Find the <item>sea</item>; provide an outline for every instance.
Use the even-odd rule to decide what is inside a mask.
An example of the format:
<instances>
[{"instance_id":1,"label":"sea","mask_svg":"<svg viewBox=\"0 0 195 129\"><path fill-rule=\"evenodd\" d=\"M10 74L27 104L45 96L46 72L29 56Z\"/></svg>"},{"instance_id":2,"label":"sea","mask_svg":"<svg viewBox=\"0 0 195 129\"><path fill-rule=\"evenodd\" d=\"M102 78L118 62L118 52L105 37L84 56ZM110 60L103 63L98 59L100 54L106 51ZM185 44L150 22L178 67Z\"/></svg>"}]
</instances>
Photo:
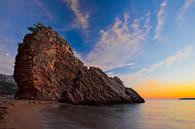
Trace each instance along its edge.
<instances>
[{"instance_id":1,"label":"sea","mask_svg":"<svg viewBox=\"0 0 195 129\"><path fill-rule=\"evenodd\" d=\"M41 118L44 125L44 129L195 129L195 100L146 100L146 102L141 104L131 104L108 106L98 106L100 107L92 106L72 105L68 104L54 104L40 111Z\"/></svg>"}]
</instances>

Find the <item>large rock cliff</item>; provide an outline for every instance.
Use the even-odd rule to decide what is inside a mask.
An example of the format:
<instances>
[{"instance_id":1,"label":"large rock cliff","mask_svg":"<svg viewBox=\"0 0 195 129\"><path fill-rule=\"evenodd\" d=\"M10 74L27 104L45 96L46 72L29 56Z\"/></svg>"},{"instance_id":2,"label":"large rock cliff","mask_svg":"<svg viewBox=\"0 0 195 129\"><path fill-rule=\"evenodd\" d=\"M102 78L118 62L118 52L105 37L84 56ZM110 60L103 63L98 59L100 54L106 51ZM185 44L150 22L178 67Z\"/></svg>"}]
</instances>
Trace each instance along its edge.
<instances>
[{"instance_id":1,"label":"large rock cliff","mask_svg":"<svg viewBox=\"0 0 195 129\"><path fill-rule=\"evenodd\" d=\"M25 36L22 43L19 44L18 53L16 57L14 76L16 82L19 88L16 94L16 98L21 99L49 100L59 101L74 104L99 105L106 105L124 103L137 103L144 102L144 99L137 94L133 89L125 87L122 82L118 77L110 77L105 74L101 69L94 67L87 68L79 59L75 57L72 49L69 43L65 40L58 34L50 28L40 25L32 29L32 33Z\"/></svg>"}]
</instances>

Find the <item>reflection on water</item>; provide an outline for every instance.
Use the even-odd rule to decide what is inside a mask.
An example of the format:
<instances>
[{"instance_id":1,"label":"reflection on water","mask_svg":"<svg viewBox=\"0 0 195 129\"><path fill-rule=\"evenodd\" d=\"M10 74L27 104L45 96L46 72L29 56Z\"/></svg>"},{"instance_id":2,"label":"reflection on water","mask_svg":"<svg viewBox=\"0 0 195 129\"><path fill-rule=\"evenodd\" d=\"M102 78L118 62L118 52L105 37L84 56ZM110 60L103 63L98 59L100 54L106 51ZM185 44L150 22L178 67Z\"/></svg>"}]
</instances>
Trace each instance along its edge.
<instances>
[{"instance_id":1,"label":"reflection on water","mask_svg":"<svg viewBox=\"0 0 195 129\"><path fill-rule=\"evenodd\" d=\"M106 106L100 107L86 106L82 106L70 105L66 104L54 105L40 112L42 119L46 129L195 129L195 101L168 100L150 100L143 104L126 105Z\"/></svg>"}]
</instances>

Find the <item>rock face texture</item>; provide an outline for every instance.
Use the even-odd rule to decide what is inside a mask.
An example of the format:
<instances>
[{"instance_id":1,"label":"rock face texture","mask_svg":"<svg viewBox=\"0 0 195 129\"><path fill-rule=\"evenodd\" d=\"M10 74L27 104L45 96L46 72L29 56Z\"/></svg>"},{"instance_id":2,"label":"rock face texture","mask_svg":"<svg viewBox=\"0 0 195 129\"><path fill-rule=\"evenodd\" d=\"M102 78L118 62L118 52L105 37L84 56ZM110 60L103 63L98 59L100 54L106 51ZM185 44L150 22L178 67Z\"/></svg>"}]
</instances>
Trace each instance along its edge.
<instances>
[{"instance_id":1,"label":"rock face texture","mask_svg":"<svg viewBox=\"0 0 195 129\"><path fill-rule=\"evenodd\" d=\"M31 34L27 34L23 39L23 43L19 44L18 53L16 57L14 76L16 82L19 88L15 96L19 99L25 99L46 100L50 101L51 100L74 104L95 105L107 105L123 103L139 103L144 102L144 99L136 93L133 89L125 87L122 82L118 77L110 77L105 74L101 69L94 67L87 68L79 59L75 57L72 49L69 43L65 40L58 34L50 28L43 26L38 26Z\"/></svg>"}]
</instances>

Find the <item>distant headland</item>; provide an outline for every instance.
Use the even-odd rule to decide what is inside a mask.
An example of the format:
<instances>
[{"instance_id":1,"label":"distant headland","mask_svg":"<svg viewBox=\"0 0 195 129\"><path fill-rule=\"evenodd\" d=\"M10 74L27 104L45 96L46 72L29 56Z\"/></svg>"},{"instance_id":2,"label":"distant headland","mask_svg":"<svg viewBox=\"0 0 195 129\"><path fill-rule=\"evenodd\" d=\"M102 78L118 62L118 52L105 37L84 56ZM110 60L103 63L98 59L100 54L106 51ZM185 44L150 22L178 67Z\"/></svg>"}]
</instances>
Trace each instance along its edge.
<instances>
[{"instance_id":1,"label":"distant headland","mask_svg":"<svg viewBox=\"0 0 195 129\"><path fill-rule=\"evenodd\" d=\"M195 100L195 98L179 98L179 100Z\"/></svg>"}]
</instances>

